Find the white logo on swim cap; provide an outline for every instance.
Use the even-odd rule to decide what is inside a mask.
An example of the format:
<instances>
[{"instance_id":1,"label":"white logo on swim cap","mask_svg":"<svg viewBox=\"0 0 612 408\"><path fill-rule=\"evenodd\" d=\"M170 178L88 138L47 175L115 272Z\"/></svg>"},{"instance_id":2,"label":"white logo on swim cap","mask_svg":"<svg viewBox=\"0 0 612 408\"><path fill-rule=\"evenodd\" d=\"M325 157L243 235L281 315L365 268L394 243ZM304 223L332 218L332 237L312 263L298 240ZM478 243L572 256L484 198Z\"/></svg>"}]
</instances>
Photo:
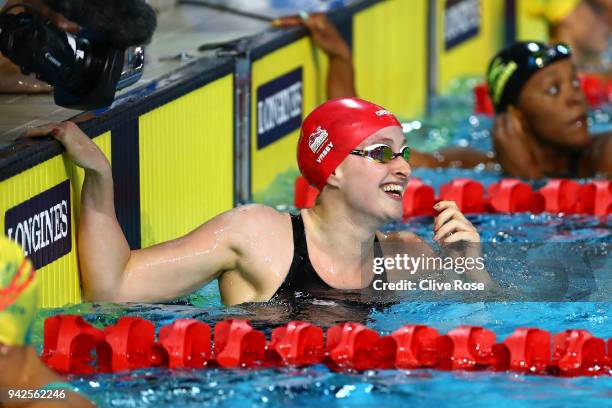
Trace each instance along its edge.
<instances>
[{"instance_id":1,"label":"white logo on swim cap","mask_svg":"<svg viewBox=\"0 0 612 408\"><path fill-rule=\"evenodd\" d=\"M327 140L328 134L326 130L318 126L314 132L310 135L308 143L310 148L313 153L317 153L321 147L323 143Z\"/></svg>"},{"instance_id":2,"label":"white logo on swim cap","mask_svg":"<svg viewBox=\"0 0 612 408\"><path fill-rule=\"evenodd\" d=\"M392 113L387 110L383 109L382 109L375 112L377 116L390 115L392 115Z\"/></svg>"}]
</instances>

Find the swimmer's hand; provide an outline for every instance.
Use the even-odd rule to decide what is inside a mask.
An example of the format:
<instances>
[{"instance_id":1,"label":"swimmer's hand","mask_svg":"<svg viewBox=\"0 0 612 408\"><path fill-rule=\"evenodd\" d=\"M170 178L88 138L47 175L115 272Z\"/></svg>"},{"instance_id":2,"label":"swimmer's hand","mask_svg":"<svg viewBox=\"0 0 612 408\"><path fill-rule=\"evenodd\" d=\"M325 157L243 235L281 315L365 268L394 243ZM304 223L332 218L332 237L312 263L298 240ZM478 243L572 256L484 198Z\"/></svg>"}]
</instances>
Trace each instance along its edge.
<instances>
[{"instance_id":1,"label":"swimmer's hand","mask_svg":"<svg viewBox=\"0 0 612 408\"><path fill-rule=\"evenodd\" d=\"M350 48L334 26L324 13L314 13L309 15L305 14L302 16L290 16L282 17L273 21L272 25L276 27L293 27L302 25L308 30L314 44L318 47L328 56L329 62L329 67L327 77L327 98L330 99L342 97L357 96L354 78L354 70Z\"/></svg>"},{"instance_id":2,"label":"swimmer's hand","mask_svg":"<svg viewBox=\"0 0 612 408\"><path fill-rule=\"evenodd\" d=\"M473 267L468 267L467 265L462 279L466 279L472 282L477 282L484 283L486 289L491 290L498 289L498 285L484 268L478 266L477 260L482 257L482 253L479 233L468 219L461 212L454 201L442 201L434 205L434 209L439 213L434 219L434 228L435 234L433 239L441 244L446 254L455 257L470 258L475 260ZM455 279L459 276L455 274L450 275ZM460 242L462 244L454 244Z\"/></svg>"},{"instance_id":3,"label":"swimmer's hand","mask_svg":"<svg viewBox=\"0 0 612 408\"><path fill-rule=\"evenodd\" d=\"M519 117L519 113L514 107L510 106L507 112L497 115L493 129L493 144L497 160L505 171L511 175L517 177L538 179L543 176L542 171L539 166L535 149L531 148L532 143Z\"/></svg>"},{"instance_id":4,"label":"swimmer's hand","mask_svg":"<svg viewBox=\"0 0 612 408\"><path fill-rule=\"evenodd\" d=\"M110 170L110 165L108 160L104 154L90 138L82 132L80 128L73 122L62 122L60 123L51 123L31 129L24 133L21 137L29 137L34 138L38 137L51 136L58 140L65 148L72 162L83 169L96 173L108 173Z\"/></svg>"},{"instance_id":5,"label":"swimmer's hand","mask_svg":"<svg viewBox=\"0 0 612 408\"><path fill-rule=\"evenodd\" d=\"M434 209L438 211L438 215L434 218L434 235L433 240L438 241L442 244L447 244L462 241L473 243L480 243L480 238L479 233L469 220L463 214L459 209L454 201L441 201L434 205Z\"/></svg>"},{"instance_id":6,"label":"swimmer's hand","mask_svg":"<svg viewBox=\"0 0 612 408\"><path fill-rule=\"evenodd\" d=\"M351 53L347 43L343 39L337 30L324 13L311 13L305 19L300 16L285 16L272 21L272 25L276 27L293 27L303 25L309 32L315 45L322 49L329 57L334 57L349 61L351 60Z\"/></svg>"}]
</instances>

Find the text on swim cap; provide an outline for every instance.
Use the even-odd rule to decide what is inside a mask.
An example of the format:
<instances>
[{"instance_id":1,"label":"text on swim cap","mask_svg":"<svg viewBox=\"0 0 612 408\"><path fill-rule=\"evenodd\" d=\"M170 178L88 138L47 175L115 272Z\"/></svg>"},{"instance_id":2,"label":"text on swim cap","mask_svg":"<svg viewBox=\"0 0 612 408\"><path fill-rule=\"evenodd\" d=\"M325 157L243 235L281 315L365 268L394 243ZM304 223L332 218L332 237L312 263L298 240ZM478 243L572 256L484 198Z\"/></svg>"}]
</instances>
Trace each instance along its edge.
<instances>
[{"instance_id":1,"label":"text on swim cap","mask_svg":"<svg viewBox=\"0 0 612 408\"><path fill-rule=\"evenodd\" d=\"M392 115L392 113L387 110L383 109L377 111L374 113L378 116L388 115Z\"/></svg>"},{"instance_id":2,"label":"text on swim cap","mask_svg":"<svg viewBox=\"0 0 612 408\"><path fill-rule=\"evenodd\" d=\"M333 149L333 144L334 143L330 142L321 153L318 157L316 161L319 163L323 162L322 161L331 149L332 147Z\"/></svg>"}]
</instances>

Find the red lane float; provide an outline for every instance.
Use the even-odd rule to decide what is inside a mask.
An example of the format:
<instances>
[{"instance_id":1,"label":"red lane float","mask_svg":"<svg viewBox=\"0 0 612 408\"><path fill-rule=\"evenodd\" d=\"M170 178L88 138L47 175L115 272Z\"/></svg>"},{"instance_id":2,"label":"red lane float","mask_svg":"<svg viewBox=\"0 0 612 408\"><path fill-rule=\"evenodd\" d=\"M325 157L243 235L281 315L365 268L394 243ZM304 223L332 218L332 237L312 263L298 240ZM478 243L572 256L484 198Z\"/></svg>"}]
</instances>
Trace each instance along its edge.
<instances>
[{"instance_id":1,"label":"red lane float","mask_svg":"<svg viewBox=\"0 0 612 408\"><path fill-rule=\"evenodd\" d=\"M297 208L311 208L314 204L319 193L318 189L310 185L308 181L303 176L299 176L295 179L294 196L294 206Z\"/></svg>"},{"instance_id":2,"label":"red lane float","mask_svg":"<svg viewBox=\"0 0 612 408\"><path fill-rule=\"evenodd\" d=\"M435 212L433 208L435 201L435 195L434 190L431 186L424 184L419 178L410 178L404 190L403 207L403 218L406 219L408 217L415 216L434 215Z\"/></svg>"},{"instance_id":3,"label":"red lane float","mask_svg":"<svg viewBox=\"0 0 612 408\"><path fill-rule=\"evenodd\" d=\"M381 337L377 332L358 323L352 323L348 322L337 325L328 329L327 334L326 351L328 352L332 367L336 369L351 369L362 370L380 368L389 368L393 367L395 356L395 343L393 339L388 337Z\"/></svg>"},{"instance_id":4,"label":"red lane float","mask_svg":"<svg viewBox=\"0 0 612 408\"><path fill-rule=\"evenodd\" d=\"M493 347L496 342L496 335L492 331L475 326L461 326L446 334L453 342L452 369L470 369L489 366L493 360Z\"/></svg>"},{"instance_id":5,"label":"red lane float","mask_svg":"<svg viewBox=\"0 0 612 408\"><path fill-rule=\"evenodd\" d=\"M481 213L485 210L484 192L484 188L482 184L474 180L467 178L459 178L445 184L440 187L440 201L454 201L462 212L469 214L476 214Z\"/></svg>"},{"instance_id":6,"label":"red lane float","mask_svg":"<svg viewBox=\"0 0 612 408\"><path fill-rule=\"evenodd\" d=\"M310 323L293 321L272 330L271 338L267 345L264 333L253 328L248 321L235 319L218 322L214 329L214 346L211 348L211 331L209 326L194 319L179 319L161 328L155 343L153 322L136 317L122 317L117 323L102 330L95 328L78 316L60 315L45 319L43 362L58 372L81 374L97 372L115 372L151 367L186 368L222 367L227 368L296 366L324 363L333 370L405 369L474 370L511 371L544 375L581 376L608 375L612 373L612 339L606 341L595 337L585 330L567 330L552 337L550 333L536 328L519 328L503 342L498 343L494 332L478 326L461 326L443 335L433 328L423 325L404 325L386 337L360 323L346 322L329 328L325 336L322 329ZM97 362L92 355L93 350L97 350Z\"/></svg>"},{"instance_id":7,"label":"red lane float","mask_svg":"<svg viewBox=\"0 0 612 408\"><path fill-rule=\"evenodd\" d=\"M492 116L495 114L494 107L488 93L488 85L484 82L478 84L473 88L474 102L474 113L483 115Z\"/></svg>"},{"instance_id":8,"label":"red lane float","mask_svg":"<svg viewBox=\"0 0 612 408\"><path fill-rule=\"evenodd\" d=\"M103 339L104 333L100 330L95 328L84 320L81 316L69 315L57 315L44 320L44 347L41 358L44 363L51 368L61 373L72 373L85 374L95 372L95 367L91 364L94 362L90 351L95 348L99 341Z\"/></svg>"},{"instance_id":9,"label":"red lane float","mask_svg":"<svg viewBox=\"0 0 612 408\"><path fill-rule=\"evenodd\" d=\"M453 341L447 336L441 336L437 330L424 325L406 325L390 334L396 343L396 357L395 366L400 369L431 368L450 369L453 349Z\"/></svg>"},{"instance_id":10,"label":"red lane float","mask_svg":"<svg viewBox=\"0 0 612 408\"><path fill-rule=\"evenodd\" d=\"M173 368L201 368L205 366L207 362L211 357L211 331L208 325L194 319L184 318L179 318L169 325L163 326L160 330L158 335L159 339L158 343L152 346L152 350L151 361L152 365Z\"/></svg>"},{"instance_id":11,"label":"red lane float","mask_svg":"<svg viewBox=\"0 0 612 408\"><path fill-rule=\"evenodd\" d=\"M490 198L489 202L494 212L514 213L519 212L537 212L541 207L538 199L534 195L536 194L528 184L518 179L509 178L490 185L487 190L488 194Z\"/></svg>"},{"instance_id":12,"label":"red lane float","mask_svg":"<svg viewBox=\"0 0 612 408\"><path fill-rule=\"evenodd\" d=\"M216 361L220 366L225 368L250 367L255 365L264 361L266 341L265 334L252 328L248 321L236 319L234 320L228 320L217 323L214 330L214 350Z\"/></svg>"},{"instance_id":13,"label":"red lane float","mask_svg":"<svg viewBox=\"0 0 612 408\"><path fill-rule=\"evenodd\" d=\"M272 329L271 340L266 348L277 355L281 365L294 365L298 366L316 364L321 362L325 351L323 330L317 326L304 322L290 322L285 326ZM276 356L271 356L267 360L274 360Z\"/></svg>"},{"instance_id":14,"label":"red lane float","mask_svg":"<svg viewBox=\"0 0 612 408\"><path fill-rule=\"evenodd\" d=\"M155 328L152 322L138 317L121 317L114 326L109 326L104 329L104 338L98 343L96 348L100 370L103 372L114 372L144 368L149 367L151 362L151 349L155 342Z\"/></svg>"},{"instance_id":15,"label":"red lane float","mask_svg":"<svg viewBox=\"0 0 612 408\"><path fill-rule=\"evenodd\" d=\"M601 374L607 361L606 356L606 346L604 340L593 337L587 330L568 330L564 332L559 333L553 337L553 362L564 375L574 376L579 375L596 375Z\"/></svg>"},{"instance_id":16,"label":"red lane float","mask_svg":"<svg viewBox=\"0 0 612 408\"><path fill-rule=\"evenodd\" d=\"M550 352L551 337L549 332L534 328L518 328L512 335L503 342L510 352L510 369L514 371L545 374L550 364Z\"/></svg>"}]
</instances>

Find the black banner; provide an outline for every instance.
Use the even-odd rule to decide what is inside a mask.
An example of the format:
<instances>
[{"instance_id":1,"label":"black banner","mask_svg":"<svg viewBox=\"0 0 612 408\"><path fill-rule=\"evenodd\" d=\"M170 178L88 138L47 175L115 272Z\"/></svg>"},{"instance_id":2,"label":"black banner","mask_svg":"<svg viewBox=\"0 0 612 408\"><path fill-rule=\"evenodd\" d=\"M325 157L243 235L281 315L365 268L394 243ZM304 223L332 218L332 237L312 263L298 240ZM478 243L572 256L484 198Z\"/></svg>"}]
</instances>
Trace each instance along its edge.
<instances>
[{"instance_id":1,"label":"black banner","mask_svg":"<svg viewBox=\"0 0 612 408\"><path fill-rule=\"evenodd\" d=\"M302 84L302 68L301 67L284 75L262 85L258 87L256 92L257 100L256 116L257 134L257 148L260 149L274 142L300 127L302 118L302 101L303 97Z\"/></svg>"},{"instance_id":2,"label":"black banner","mask_svg":"<svg viewBox=\"0 0 612 408\"><path fill-rule=\"evenodd\" d=\"M31 260L35 268L40 268L71 252L71 216L70 181L66 180L54 187L8 210L5 215L5 234L8 238L17 242L24 248L25 253Z\"/></svg>"},{"instance_id":3,"label":"black banner","mask_svg":"<svg viewBox=\"0 0 612 408\"><path fill-rule=\"evenodd\" d=\"M444 12L444 44L447 51L479 33L481 22L481 5L480 0L446 0Z\"/></svg>"}]
</instances>

